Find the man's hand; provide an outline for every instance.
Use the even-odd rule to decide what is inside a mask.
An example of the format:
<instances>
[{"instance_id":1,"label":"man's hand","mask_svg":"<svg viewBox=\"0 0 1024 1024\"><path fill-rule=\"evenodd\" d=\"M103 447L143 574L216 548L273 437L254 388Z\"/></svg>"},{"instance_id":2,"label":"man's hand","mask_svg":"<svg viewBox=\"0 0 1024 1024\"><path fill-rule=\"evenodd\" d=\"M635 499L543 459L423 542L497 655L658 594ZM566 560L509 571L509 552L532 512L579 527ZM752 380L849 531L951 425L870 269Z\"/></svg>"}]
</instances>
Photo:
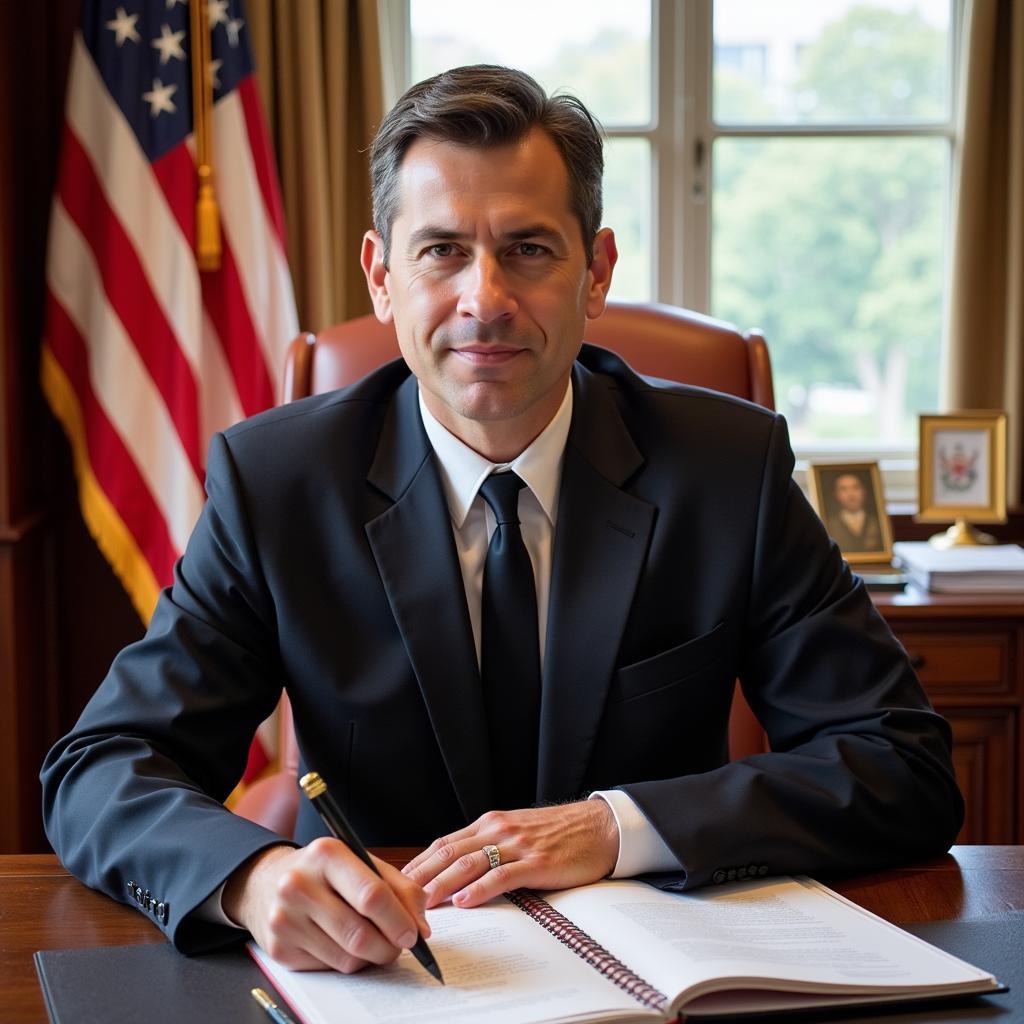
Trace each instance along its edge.
<instances>
[{"instance_id":1,"label":"man's hand","mask_svg":"<svg viewBox=\"0 0 1024 1024\"><path fill-rule=\"evenodd\" d=\"M389 865L374 858L383 878L376 875L337 839L323 837L299 849L279 845L260 852L237 869L226 882L221 905L229 918L247 929L270 956L290 969L321 969L325 966L349 974L370 963L385 964L394 960L403 948L412 948L419 933L428 938L430 931L424 916L425 895L421 887Z\"/></svg>"},{"instance_id":2,"label":"man's hand","mask_svg":"<svg viewBox=\"0 0 1024 1024\"><path fill-rule=\"evenodd\" d=\"M438 839L402 869L404 874L424 888L429 908L451 897L455 906L470 907L482 904L499 894L521 887L544 889L567 888L586 884L608 876L615 866L619 848L618 830L610 808L603 798L550 807L488 812L464 829ZM483 846L497 845L501 859L501 865L491 870Z\"/></svg>"}]
</instances>

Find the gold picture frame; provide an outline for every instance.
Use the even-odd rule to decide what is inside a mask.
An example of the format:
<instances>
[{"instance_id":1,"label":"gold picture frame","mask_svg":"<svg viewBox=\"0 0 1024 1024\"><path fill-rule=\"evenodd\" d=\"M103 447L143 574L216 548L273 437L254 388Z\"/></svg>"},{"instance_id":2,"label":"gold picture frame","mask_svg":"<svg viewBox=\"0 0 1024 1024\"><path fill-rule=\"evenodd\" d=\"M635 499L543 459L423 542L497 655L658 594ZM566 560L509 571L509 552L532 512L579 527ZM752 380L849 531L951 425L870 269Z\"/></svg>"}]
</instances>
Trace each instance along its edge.
<instances>
[{"instance_id":1,"label":"gold picture frame","mask_svg":"<svg viewBox=\"0 0 1024 1024\"><path fill-rule=\"evenodd\" d=\"M892 559L892 530L885 503L882 479L877 462L811 463L808 468L809 489L812 503L832 539L837 543L846 561L851 565L887 563Z\"/></svg>"},{"instance_id":2,"label":"gold picture frame","mask_svg":"<svg viewBox=\"0 0 1024 1024\"><path fill-rule=\"evenodd\" d=\"M1001 523L1006 521L1006 413L999 410L963 410L947 414L924 414L919 417L919 509L915 519L928 523L981 523Z\"/></svg>"}]
</instances>

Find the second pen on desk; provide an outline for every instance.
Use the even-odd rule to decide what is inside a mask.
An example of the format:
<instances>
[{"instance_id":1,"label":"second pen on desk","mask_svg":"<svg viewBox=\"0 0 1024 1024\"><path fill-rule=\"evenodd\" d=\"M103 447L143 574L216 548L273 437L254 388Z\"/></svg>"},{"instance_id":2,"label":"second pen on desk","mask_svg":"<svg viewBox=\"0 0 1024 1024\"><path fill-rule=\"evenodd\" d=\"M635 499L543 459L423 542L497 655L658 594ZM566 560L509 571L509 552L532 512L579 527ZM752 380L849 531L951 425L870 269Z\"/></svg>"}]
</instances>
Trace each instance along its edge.
<instances>
[{"instance_id":1,"label":"second pen on desk","mask_svg":"<svg viewBox=\"0 0 1024 1024\"><path fill-rule=\"evenodd\" d=\"M309 772L301 778L299 785L333 835L351 850L376 874L380 877L380 872L360 840L351 828L336 802L328 791L326 784L317 772ZM425 940L419 936L411 951L419 963L440 982L444 984L442 973Z\"/></svg>"}]
</instances>

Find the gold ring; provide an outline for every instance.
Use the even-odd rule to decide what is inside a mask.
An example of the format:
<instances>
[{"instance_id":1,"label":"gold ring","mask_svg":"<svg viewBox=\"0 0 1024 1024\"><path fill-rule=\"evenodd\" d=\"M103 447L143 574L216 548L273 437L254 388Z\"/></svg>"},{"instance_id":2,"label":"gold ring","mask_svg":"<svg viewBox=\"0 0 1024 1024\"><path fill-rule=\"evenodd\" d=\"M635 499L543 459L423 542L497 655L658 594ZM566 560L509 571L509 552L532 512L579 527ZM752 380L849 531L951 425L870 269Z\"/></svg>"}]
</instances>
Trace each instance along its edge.
<instances>
[{"instance_id":1,"label":"gold ring","mask_svg":"<svg viewBox=\"0 0 1024 1024\"><path fill-rule=\"evenodd\" d=\"M501 862L501 858L499 849L496 845L490 844L482 847L482 851L487 856L489 863L489 869L497 868Z\"/></svg>"}]
</instances>

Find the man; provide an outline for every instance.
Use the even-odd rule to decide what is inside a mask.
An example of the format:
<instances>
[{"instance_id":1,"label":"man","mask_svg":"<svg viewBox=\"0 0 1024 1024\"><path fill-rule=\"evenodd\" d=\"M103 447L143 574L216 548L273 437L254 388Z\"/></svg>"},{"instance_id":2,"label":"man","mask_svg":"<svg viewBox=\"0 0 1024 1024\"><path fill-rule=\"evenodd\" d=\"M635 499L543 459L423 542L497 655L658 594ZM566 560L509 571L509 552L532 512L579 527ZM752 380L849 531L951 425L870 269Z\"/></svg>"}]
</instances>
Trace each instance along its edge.
<instances>
[{"instance_id":1,"label":"man","mask_svg":"<svg viewBox=\"0 0 1024 1024\"><path fill-rule=\"evenodd\" d=\"M47 832L67 865L89 884L149 907L178 947L191 952L229 941L239 925L288 966L352 969L389 961L427 930L422 908L449 898L469 908L515 886L568 887L604 877L665 870L678 888L770 872L858 869L945 850L959 828L963 807L950 768L948 726L931 712L905 657L791 480L792 461L783 420L760 408L706 391L643 380L612 354L581 345L587 319L601 315L617 255L612 231L600 227L601 139L588 112L569 97L548 99L531 78L504 68L456 69L412 88L383 122L372 150L375 229L365 236L361 260L378 318L395 323L404 359L343 390L254 417L212 441L205 510L144 640L121 653L75 729L53 749L42 771ZM377 879L325 831L304 801L296 830L301 849L219 806L239 775L254 727L274 706L283 682L291 698L304 767L320 771L366 844L427 846L406 869ZM728 765L724 730L737 674L771 739L774 752ZM496 589L490 566L519 548L518 517L531 571L526 618L500 602L524 590L510 578ZM510 491L519 504L504 512L494 489Z\"/></svg>"},{"instance_id":2,"label":"man","mask_svg":"<svg viewBox=\"0 0 1024 1024\"><path fill-rule=\"evenodd\" d=\"M826 521L827 530L843 552L851 553L882 552L883 546L880 525L872 510L867 507L867 493L860 475L853 472L841 472L834 478L832 490L834 505Z\"/></svg>"}]
</instances>

